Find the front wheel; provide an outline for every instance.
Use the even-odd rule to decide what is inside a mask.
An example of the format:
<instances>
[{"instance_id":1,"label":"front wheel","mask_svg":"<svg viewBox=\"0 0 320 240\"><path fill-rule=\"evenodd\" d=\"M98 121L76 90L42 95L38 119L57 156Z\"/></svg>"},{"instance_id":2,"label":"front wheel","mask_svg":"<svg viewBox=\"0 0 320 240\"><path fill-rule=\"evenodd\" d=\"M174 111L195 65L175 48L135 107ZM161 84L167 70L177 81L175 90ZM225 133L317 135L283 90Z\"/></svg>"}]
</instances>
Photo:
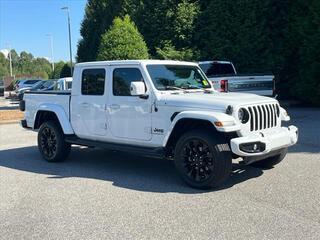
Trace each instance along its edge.
<instances>
[{"instance_id":1,"label":"front wheel","mask_svg":"<svg viewBox=\"0 0 320 240\"><path fill-rule=\"evenodd\" d=\"M43 158L49 162L56 162L64 160L69 154L71 149L71 145L70 144L65 142L63 132L61 128L56 122L52 121L47 121L49 122L44 122L41 126L38 133L38 147L41 154Z\"/></svg>"},{"instance_id":2,"label":"front wheel","mask_svg":"<svg viewBox=\"0 0 320 240\"><path fill-rule=\"evenodd\" d=\"M177 169L180 175L185 182L192 187L202 189L207 189L219 186L228 178L232 168L232 157L230 149L225 138L217 133L205 131L206 130L193 130L183 135L178 141L175 148L174 161Z\"/></svg>"}]
</instances>

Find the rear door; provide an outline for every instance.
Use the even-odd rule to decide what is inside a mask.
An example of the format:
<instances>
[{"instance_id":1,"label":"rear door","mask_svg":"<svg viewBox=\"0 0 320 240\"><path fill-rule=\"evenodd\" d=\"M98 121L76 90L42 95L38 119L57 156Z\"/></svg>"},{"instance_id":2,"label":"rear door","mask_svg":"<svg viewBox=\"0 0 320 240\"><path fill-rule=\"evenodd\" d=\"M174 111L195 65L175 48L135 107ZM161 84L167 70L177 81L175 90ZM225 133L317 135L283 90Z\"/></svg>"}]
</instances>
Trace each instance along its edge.
<instances>
[{"instance_id":1,"label":"rear door","mask_svg":"<svg viewBox=\"0 0 320 240\"><path fill-rule=\"evenodd\" d=\"M106 121L107 83L107 68L99 66L95 67L89 67L81 69L80 74L80 86L78 86L78 93L72 96L71 110L72 112L72 125L78 137L89 139L96 139L102 136L106 135L107 124Z\"/></svg>"}]
</instances>

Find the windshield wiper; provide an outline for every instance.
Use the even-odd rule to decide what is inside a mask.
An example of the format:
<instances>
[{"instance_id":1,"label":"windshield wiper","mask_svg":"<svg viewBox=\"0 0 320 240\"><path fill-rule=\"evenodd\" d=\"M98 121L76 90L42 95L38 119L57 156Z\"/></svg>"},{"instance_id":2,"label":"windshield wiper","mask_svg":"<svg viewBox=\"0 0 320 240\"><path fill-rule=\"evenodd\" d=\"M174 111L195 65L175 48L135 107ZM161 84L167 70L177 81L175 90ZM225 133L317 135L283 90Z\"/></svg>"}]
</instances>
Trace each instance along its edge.
<instances>
[{"instance_id":1,"label":"windshield wiper","mask_svg":"<svg viewBox=\"0 0 320 240\"><path fill-rule=\"evenodd\" d=\"M187 86L183 86L182 89L204 89L200 87L195 85L185 85Z\"/></svg>"},{"instance_id":2,"label":"windshield wiper","mask_svg":"<svg viewBox=\"0 0 320 240\"><path fill-rule=\"evenodd\" d=\"M174 86L165 86L165 90L180 90L185 91L185 89Z\"/></svg>"}]
</instances>

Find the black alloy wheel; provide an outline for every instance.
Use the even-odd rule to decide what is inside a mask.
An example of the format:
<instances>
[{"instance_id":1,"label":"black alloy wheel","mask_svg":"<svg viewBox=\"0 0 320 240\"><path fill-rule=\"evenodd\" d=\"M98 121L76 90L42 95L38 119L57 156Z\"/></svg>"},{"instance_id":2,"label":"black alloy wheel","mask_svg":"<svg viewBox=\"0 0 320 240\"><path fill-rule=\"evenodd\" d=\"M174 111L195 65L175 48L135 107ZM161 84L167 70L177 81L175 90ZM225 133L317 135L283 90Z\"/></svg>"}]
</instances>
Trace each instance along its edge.
<instances>
[{"instance_id":1,"label":"black alloy wheel","mask_svg":"<svg viewBox=\"0 0 320 240\"><path fill-rule=\"evenodd\" d=\"M45 127L42 131L40 137L40 142L42 150L43 150L43 154L47 156L46 157L50 159L54 157L57 151L57 140L56 136L54 132L51 128L47 127Z\"/></svg>"},{"instance_id":2,"label":"black alloy wheel","mask_svg":"<svg viewBox=\"0 0 320 240\"><path fill-rule=\"evenodd\" d=\"M184 160L184 166L187 176L195 182L199 182L207 180L212 175L214 167L213 159L213 155L209 148L208 144L200 139L194 138L189 140L185 142L181 156Z\"/></svg>"},{"instance_id":3,"label":"black alloy wheel","mask_svg":"<svg viewBox=\"0 0 320 240\"><path fill-rule=\"evenodd\" d=\"M212 130L202 129L195 129L183 134L176 143L174 154L174 159L175 165L182 179L189 185L194 188L205 189L217 187L223 183L227 179L230 174L232 166L232 155L226 138L222 135Z\"/></svg>"},{"instance_id":4,"label":"black alloy wheel","mask_svg":"<svg viewBox=\"0 0 320 240\"><path fill-rule=\"evenodd\" d=\"M38 147L41 154L44 159L50 162L55 162L63 160L69 155L71 149L71 145L64 140L64 134L59 124L54 121L47 121L49 122L44 122L41 126L38 133Z\"/></svg>"}]
</instances>

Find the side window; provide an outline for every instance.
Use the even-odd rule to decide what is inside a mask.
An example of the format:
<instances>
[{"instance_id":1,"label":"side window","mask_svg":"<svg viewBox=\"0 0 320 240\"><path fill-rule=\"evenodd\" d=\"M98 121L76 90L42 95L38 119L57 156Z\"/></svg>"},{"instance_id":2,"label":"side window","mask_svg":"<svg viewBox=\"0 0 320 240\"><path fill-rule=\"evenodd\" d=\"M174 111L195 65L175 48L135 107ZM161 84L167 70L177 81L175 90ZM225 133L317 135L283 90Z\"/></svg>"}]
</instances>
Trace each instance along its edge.
<instances>
[{"instance_id":1,"label":"side window","mask_svg":"<svg viewBox=\"0 0 320 240\"><path fill-rule=\"evenodd\" d=\"M82 80L81 91L82 95L102 95L104 94L105 80L105 76L106 74L105 69L100 69L96 68L98 69L84 69L82 72Z\"/></svg>"},{"instance_id":2,"label":"side window","mask_svg":"<svg viewBox=\"0 0 320 240\"><path fill-rule=\"evenodd\" d=\"M116 96L131 96L130 92L130 88L131 82L144 81L141 73L139 69L135 68L118 68L113 71L113 95Z\"/></svg>"}]
</instances>

